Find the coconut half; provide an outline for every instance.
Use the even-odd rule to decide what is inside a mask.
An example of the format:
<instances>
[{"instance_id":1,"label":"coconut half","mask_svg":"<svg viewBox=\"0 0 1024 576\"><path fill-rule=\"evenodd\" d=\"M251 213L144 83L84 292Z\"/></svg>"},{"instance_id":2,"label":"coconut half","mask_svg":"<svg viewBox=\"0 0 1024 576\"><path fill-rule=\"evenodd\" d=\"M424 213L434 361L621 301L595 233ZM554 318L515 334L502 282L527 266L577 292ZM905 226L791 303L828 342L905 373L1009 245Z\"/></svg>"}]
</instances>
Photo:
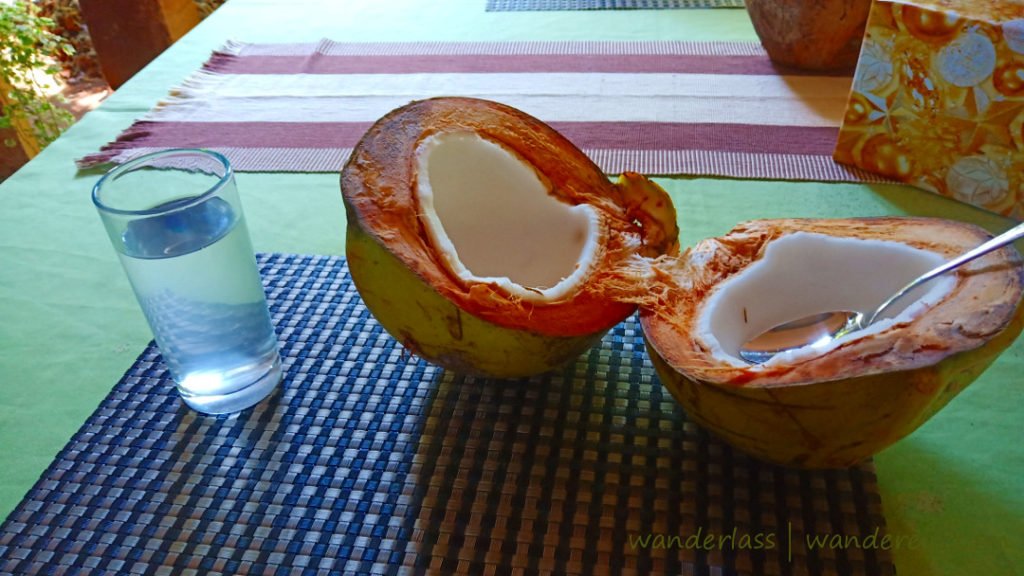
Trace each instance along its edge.
<instances>
[{"instance_id":1,"label":"coconut half","mask_svg":"<svg viewBox=\"0 0 1024 576\"><path fill-rule=\"evenodd\" d=\"M906 218L822 220L766 220L742 224L723 237L703 241L682 258L676 275L680 296L660 307L642 310L641 320L652 359L665 385L694 420L746 452L771 461L803 467L838 467L856 464L914 430L978 376L1019 334L1024 323L1019 305L1024 277L1020 255L1011 247L997 251L921 288L910 301L870 328L823 346L810 346L772 359L763 365L750 365L737 358L738 347L770 326L805 315L834 310L869 311L921 273L984 242L990 236L975 226L945 220Z\"/></svg>"},{"instance_id":2,"label":"coconut half","mask_svg":"<svg viewBox=\"0 0 1024 576\"><path fill-rule=\"evenodd\" d=\"M639 283L631 280L637 258L678 253L678 231L674 209L665 191L641 176L627 172L614 184L578 149L549 126L517 110L491 101L465 98L439 98L410 103L384 116L363 136L340 175L348 222L346 251L353 280L368 308L386 329L414 354L446 367L472 373L501 377L533 375L563 365L596 342L607 330L635 310L635 304L611 295Z\"/></svg>"}]
</instances>

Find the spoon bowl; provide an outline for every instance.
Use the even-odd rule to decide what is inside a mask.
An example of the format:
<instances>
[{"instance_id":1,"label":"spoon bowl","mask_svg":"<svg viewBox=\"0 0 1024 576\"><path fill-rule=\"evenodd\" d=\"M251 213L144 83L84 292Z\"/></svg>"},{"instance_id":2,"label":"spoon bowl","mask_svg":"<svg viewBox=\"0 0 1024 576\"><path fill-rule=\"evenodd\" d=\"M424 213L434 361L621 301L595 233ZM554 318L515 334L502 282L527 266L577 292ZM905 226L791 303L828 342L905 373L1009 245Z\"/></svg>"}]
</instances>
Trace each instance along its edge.
<instances>
[{"instance_id":1,"label":"spoon bowl","mask_svg":"<svg viewBox=\"0 0 1024 576\"><path fill-rule=\"evenodd\" d=\"M852 311L833 311L808 316L780 324L762 333L749 341L738 352L742 359L753 364L760 364L768 361L777 354L806 346L822 347L851 332L862 329L863 314Z\"/></svg>"},{"instance_id":2,"label":"spoon bowl","mask_svg":"<svg viewBox=\"0 0 1024 576\"><path fill-rule=\"evenodd\" d=\"M739 349L739 357L752 364L761 364L781 353L809 346L819 348L824 347L837 339L870 326L897 302L917 288L933 279L1019 239L1024 237L1024 222L960 256L929 271L910 282L868 314L842 310L814 314L779 324L752 338Z\"/></svg>"}]
</instances>

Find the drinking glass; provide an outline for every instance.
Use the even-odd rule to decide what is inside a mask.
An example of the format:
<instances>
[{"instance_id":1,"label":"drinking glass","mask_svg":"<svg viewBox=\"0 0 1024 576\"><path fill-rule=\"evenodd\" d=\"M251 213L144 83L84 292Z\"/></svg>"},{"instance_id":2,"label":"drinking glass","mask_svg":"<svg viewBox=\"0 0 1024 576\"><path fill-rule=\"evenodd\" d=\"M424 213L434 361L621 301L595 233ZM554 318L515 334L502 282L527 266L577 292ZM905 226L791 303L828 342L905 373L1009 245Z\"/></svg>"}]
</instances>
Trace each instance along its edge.
<instances>
[{"instance_id":1,"label":"drinking glass","mask_svg":"<svg viewBox=\"0 0 1024 576\"><path fill-rule=\"evenodd\" d=\"M231 166L223 155L207 150L181 149L151 153L111 169L94 187L92 197L183 401L201 413L218 414L235 412L254 405L274 391L282 376L277 339L271 320Z\"/></svg>"}]
</instances>

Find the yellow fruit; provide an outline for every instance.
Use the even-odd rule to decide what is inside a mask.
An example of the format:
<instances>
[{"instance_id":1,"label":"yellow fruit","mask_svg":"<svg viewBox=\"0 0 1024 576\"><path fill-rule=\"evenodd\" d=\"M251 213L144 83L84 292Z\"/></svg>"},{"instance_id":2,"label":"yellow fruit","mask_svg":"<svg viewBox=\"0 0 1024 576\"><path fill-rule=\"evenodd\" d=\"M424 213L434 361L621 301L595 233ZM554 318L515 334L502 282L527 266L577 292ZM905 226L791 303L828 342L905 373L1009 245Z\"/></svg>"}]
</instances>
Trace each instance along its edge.
<instances>
[{"instance_id":1,"label":"yellow fruit","mask_svg":"<svg viewBox=\"0 0 1024 576\"><path fill-rule=\"evenodd\" d=\"M946 13L939 10L919 8L915 6L904 5L899 18L910 33L918 39L935 44L945 44L954 38L963 26L963 20L951 13Z\"/></svg>"}]
</instances>

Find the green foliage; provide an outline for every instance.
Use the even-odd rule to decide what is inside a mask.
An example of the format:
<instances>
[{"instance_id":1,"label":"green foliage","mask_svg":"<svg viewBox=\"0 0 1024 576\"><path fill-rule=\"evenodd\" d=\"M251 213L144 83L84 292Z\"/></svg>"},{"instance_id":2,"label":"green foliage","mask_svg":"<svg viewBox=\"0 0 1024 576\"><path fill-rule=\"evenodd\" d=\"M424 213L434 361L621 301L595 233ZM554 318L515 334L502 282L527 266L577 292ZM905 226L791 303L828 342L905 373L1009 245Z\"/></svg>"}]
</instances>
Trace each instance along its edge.
<instances>
[{"instance_id":1,"label":"green foliage","mask_svg":"<svg viewBox=\"0 0 1024 576\"><path fill-rule=\"evenodd\" d=\"M53 20L54 26L48 30L61 37L74 48L74 54L56 54L57 58L64 69L64 76L70 81L87 78L102 80L102 75L99 67L98 58L93 46L90 35L83 21L79 0L31 0L38 9L38 15Z\"/></svg>"},{"instance_id":2,"label":"green foliage","mask_svg":"<svg viewBox=\"0 0 1024 576\"><path fill-rule=\"evenodd\" d=\"M38 74L53 76L61 70L55 60L60 54L73 55L73 47L47 30L53 27L53 20L38 16L34 5L24 0L16 0L12 4L0 3L0 84L6 91L2 96L3 110L0 114L0 127L11 127L12 121L23 120L32 128L39 145L43 147L58 137L63 130L73 122L71 114L52 103L39 83ZM13 145L13 141L7 140L6 145Z\"/></svg>"}]
</instances>

